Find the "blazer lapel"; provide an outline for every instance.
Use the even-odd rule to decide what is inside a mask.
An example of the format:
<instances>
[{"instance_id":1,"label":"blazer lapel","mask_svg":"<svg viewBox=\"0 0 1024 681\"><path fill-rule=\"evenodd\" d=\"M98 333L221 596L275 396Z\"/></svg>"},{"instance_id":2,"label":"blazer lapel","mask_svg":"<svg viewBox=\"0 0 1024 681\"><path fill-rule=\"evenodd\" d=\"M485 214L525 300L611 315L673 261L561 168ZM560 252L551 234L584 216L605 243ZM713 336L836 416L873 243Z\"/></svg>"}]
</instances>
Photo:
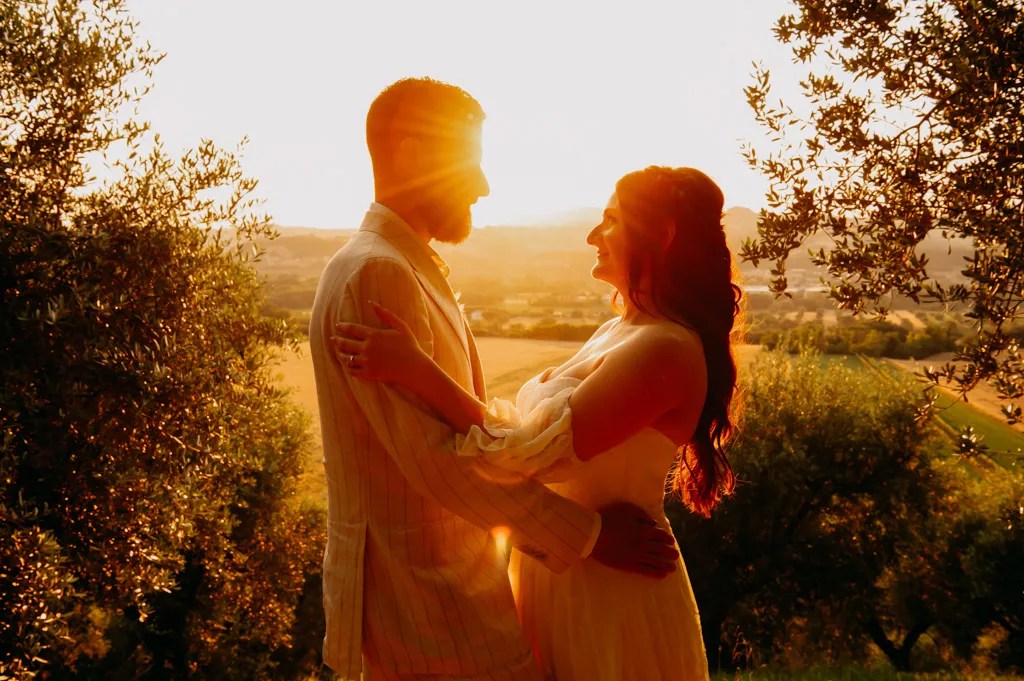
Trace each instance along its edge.
<instances>
[{"instance_id":1,"label":"blazer lapel","mask_svg":"<svg viewBox=\"0 0 1024 681\"><path fill-rule=\"evenodd\" d=\"M454 294L447 280L448 269L444 261L417 236L401 217L383 205L373 203L365 218L361 230L375 232L387 240L406 258L425 293L432 300L454 332L467 356L470 354L464 315L456 302Z\"/></svg>"},{"instance_id":2,"label":"blazer lapel","mask_svg":"<svg viewBox=\"0 0 1024 681\"><path fill-rule=\"evenodd\" d=\"M475 340L467 324L466 333L469 349L469 353L473 377L474 391L479 400L487 405L487 397L485 379L479 354Z\"/></svg>"},{"instance_id":3,"label":"blazer lapel","mask_svg":"<svg viewBox=\"0 0 1024 681\"><path fill-rule=\"evenodd\" d=\"M438 276L434 277L415 268L414 272L424 290L442 312L444 317L455 333L459 340L464 352L469 355L469 348L463 315L456 302L452 291L447 281L438 270Z\"/></svg>"}]
</instances>

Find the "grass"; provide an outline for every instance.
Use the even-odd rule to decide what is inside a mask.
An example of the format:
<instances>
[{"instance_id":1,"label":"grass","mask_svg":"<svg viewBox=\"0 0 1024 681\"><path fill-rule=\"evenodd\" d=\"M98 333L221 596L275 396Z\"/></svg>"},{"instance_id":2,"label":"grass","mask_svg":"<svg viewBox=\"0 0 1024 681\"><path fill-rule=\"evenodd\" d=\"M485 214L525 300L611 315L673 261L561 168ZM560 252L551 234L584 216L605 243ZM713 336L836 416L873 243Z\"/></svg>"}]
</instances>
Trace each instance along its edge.
<instances>
[{"instance_id":1,"label":"grass","mask_svg":"<svg viewBox=\"0 0 1024 681\"><path fill-rule=\"evenodd\" d=\"M938 417L957 431L966 426L972 426L977 434L982 438L982 442L991 449L1000 452L1015 453L1024 448L1024 435L1009 428L1006 424L980 412L969 404L955 398L946 392L941 392L936 404ZM1003 458L1011 458L1004 454Z\"/></svg>"},{"instance_id":2,"label":"grass","mask_svg":"<svg viewBox=\"0 0 1024 681\"><path fill-rule=\"evenodd\" d=\"M968 402L958 399L948 391L940 390L936 405L936 426L949 439L951 447L957 448L960 430L971 425L983 444L989 448L985 456L996 464L1008 470L1019 470L1024 450L1024 434L1010 427L1007 423L980 410ZM882 381L895 381L913 375L912 371L887 361L860 355L819 355L821 366L842 366L852 370L869 372Z\"/></svg>"},{"instance_id":3,"label":"grass","mask_svg":"<svg viewBox=\"0 0 1024 681\"><path fill-rule=\"evenodd\" d=\"M955 446L958 441L960 432L964 427L971 426L980 438L982 443L989 448L987 455L991 460L1004 468L1014 469L1024 447L1024 434L1010 427L1006 422L991 416L945 390L939 390L936 405L935 415L941 423L940 428L949 436ZM883 378L887 376L894 378L908 376L908 370L887 362L860 356L857 359L867 368Z\"/></svg>"}]
</instances>

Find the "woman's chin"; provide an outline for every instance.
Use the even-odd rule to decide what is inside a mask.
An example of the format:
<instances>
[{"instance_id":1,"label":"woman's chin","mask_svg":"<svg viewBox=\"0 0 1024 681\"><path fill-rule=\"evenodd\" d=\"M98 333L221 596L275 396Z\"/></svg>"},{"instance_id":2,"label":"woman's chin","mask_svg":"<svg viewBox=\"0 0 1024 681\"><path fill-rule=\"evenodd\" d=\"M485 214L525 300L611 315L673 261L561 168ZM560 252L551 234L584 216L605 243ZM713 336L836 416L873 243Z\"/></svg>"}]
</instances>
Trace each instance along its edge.
<instances>
[{"instance_id":1,"label":"woman's chin","mask_svg":"<svg viewBox=\"0 0 1024 681\"><path fill-rule=\"evenodd\" d=\"M591 275L593 279L605 282L615 286L616 284L615 280L606 264L599 261L594 264L591 270Z\"/></svg>"}]
</instances>

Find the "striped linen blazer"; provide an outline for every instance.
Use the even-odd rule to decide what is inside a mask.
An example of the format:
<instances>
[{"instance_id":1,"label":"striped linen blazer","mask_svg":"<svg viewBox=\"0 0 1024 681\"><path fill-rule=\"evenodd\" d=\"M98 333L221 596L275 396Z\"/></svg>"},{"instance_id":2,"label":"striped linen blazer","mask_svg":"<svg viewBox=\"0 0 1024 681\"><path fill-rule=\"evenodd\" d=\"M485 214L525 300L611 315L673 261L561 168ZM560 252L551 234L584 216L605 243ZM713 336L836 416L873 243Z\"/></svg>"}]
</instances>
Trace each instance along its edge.
<instances>
[{"instance_id":1,"label":"striped linen blazer","mask_svg":"<svg viewBox=\"0 0 1024 681\"><path fill-rule=\"evenodd\" d=\"M373 203L359 231L331 259L321 277L311 315L310 344L317 388L328 493L328 537L323 566L324 607L327 627L323 650L325 663L347 680L357 681L364 663L386 676L473 679L539 680L519 625L504 560L494 535L506 532L511 544L558 572L591 551L601 527L598 515L530 480L502 486L478 473L471 459L454 455L453 431L412 394L392 384L353 378L344 370L329 341L335 321L349 321L381 326L368 301L375 301L397 313L409 324L422 347L459 383L485 400L483 377L475 343L446 278L447 266L393 211Z\"/></svg>"}]
</instances>

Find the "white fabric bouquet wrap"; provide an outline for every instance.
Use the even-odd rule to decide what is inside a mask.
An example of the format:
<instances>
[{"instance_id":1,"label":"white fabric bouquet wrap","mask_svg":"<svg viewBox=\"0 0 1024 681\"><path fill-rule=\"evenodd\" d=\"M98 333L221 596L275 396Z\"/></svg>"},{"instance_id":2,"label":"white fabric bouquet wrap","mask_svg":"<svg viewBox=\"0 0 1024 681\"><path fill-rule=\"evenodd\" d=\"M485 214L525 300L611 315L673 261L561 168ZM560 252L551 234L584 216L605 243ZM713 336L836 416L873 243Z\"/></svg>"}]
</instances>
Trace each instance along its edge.
<instances>
[{"instance_id":1,"label":"white fabric bouquet wrap","mask_svg":"<svg viewBox=\"0 0 1024 681\"><path fill-rule=\"evenodd\" d=\"M572 384L541 400L524 414L510 401L497 398L491 400L484 418L483 428L474 425L466 435L456 434L456 450L459 456L476 457L479 470L488 477L496 480L512 482L530 477L546 482L558 482L571 478L574 470L583 464L574 451L572 440L572 415L569 400L576 386Z\"/></svg>"}]
</instances>

